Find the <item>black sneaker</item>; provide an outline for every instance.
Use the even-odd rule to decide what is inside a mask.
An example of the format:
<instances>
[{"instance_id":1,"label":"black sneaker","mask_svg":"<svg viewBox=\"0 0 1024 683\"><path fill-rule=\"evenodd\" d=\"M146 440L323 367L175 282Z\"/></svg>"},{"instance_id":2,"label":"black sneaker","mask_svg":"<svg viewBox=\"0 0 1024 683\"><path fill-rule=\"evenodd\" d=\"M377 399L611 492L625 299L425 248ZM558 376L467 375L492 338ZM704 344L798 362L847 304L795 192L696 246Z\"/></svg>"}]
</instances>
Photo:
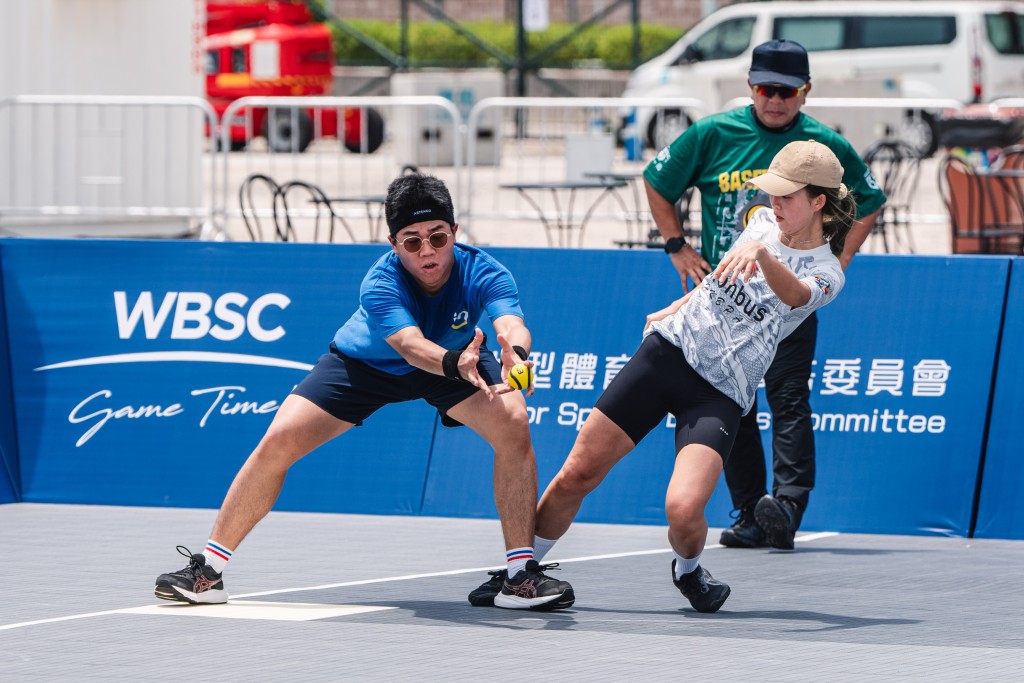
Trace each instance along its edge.
<instances>
[{"instance_id":1,"label":"black sneaker","mask_svg":"<svg viewBox=\"0 0 1024 683\"><path fill-rule=\"evenodd\" d=\"M738 510L738 516L733 524L722 532L720 539L720 544L726 547L735 548L760 548L766 545L764 532L755 520L754 511L755 506L751 505Z\"/></svg>"},{"instance_id":2,"label":"black sneaker","mask_svg":"<svg viewBox=\"0 0 1024 683\"><path fill-rule=\"evenodd\" d=\"M707 570L700 566L693 571L684 575L677 581L675 569L676 561L674 558L671 566L673 583L689 601L691 605L696 611L704 613L713 613L718 611L729 596L731 591L730 587L726 584L713 578Z\"/></svg>"},{"instance_id":3,"label":"black sneaker","mask_svg":"<svg viewBox=\"0 0 1024 683\"><path fill-rule=\"evenodd\" d=\"M764 531L767 544L775 549L792 550L794 546L794 538L796 533L798 512L796 504L791 500L785 497L775 498L769 495L764 495L756 504L754 514L756 522Z\"/></svg>"},{"instance_id":4,"label":"black sneaker","mask_svg":"<svg viewBox=\"0 0 1024 683\"><path fill-rule=\"evenodd\" d=\"M493 606L510 609L528 609L538 611L548 611L568 608L574 603L575 597L570 583L547 577L543 572L558 568L558 563L540 565L536 560L529 560L524 570L519 571L514 577L504 579L501 590L494 598Z\"/></svg>"},{"instance_id":5,"label":"black sneaker","mask_svg":"<svg viewBox=\"0 0 1024 683\"><path fill-rule=\"evenodd\" d=\"M490 579L479 587L471 592L468 597L469 601L472 606L479 606L490 607L494 606L495 597L501 592L504 583L507 577L507 570L502 570L498 571L489 571Z\"/></svg>"},{"instance_id":6,"label":"black sneaker","mask_svg":"<svg viewBox=\"0 0 1024 683\"><path fill-rule=\"evenodd\" d=\"M189 565L180 571L160 575L156 581L155 596L162 599L195 604L221 604L228 602L228 596L224 588L221 574L214 572L212 568L206 565L206 558L201 554L193 554L183 546L177 546L178 553L190 558Z\"/></svg>"}]
</instances>

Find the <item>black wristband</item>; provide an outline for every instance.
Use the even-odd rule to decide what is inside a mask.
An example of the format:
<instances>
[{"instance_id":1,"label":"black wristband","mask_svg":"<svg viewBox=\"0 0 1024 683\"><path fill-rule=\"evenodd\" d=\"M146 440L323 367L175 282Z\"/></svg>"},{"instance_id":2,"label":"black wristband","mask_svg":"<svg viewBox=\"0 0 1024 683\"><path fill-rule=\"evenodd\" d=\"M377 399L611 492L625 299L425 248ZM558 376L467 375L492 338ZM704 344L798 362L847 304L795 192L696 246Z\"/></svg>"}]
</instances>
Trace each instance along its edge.
<instances>
[{"instance_id":1,"label":"black wristband","mask_svg":"<svg viewBox=\"0 0 1024 683\"><path fill-rule=\"evenodd\" d=\"M528 360L530 354L521 346L517 345L513 345L512 348L515 353L523 360Z\"/></svg>"},{"instance_id":2,"label":"black wristband","mask_svg":"<svg viewBox=\"0 0 1024 683\"><path fill-rule=\"evenodd\" d=\"M458 364L462 351L458 350L449 350L445 352L442 361L442 368L444 376L450 379L458 381L466 381L461 375L459 371Z\"/></svg>"}]
</instances>

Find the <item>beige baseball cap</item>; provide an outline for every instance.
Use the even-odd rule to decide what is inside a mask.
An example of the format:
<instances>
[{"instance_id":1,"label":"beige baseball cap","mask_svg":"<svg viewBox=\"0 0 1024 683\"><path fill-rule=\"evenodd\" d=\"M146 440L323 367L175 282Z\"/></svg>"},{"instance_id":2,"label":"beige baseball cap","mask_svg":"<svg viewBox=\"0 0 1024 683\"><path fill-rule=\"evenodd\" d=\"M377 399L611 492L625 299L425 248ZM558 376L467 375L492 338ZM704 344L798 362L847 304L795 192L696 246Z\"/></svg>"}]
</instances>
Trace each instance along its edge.
<instances>
[{"instance_id":1,"label":"beige baseball cap","mask_svg":"<svg viewBox=\"0 0 1024 683\"><path fill-rule=\"evenodd\" d=\"M810 185L829 188L837 188L841 187L844 170L835 154L825 145L812 140L790 142L774 157L767 172L747 181L772 196L784 196Z\"/></svg>"}]
</instances>

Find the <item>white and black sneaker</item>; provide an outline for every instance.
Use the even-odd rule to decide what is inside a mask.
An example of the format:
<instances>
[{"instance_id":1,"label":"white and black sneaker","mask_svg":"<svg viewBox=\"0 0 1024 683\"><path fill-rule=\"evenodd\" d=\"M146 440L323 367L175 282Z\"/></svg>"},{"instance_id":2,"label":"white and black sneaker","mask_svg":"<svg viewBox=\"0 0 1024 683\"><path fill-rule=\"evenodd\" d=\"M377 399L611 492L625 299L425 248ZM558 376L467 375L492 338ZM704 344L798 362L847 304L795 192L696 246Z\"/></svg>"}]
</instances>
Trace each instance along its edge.
<instances>
[{"instance_id":1,"label":"white and black sneaker","mask_svg":"<svg viewBox=\"0 0 1024 683\"><path fill-rule=\"evenodd\" d=\"M222 576L206 564L206 558L201 554L194 554L183 546L177 546L177 551L189 559L189 565L180 571L160 575L156 580L155 595L160 599L197 604L221 604L228 602L228 595L224 588Z\"/></svg>"},{"instance_id":2,"label":"white and black sneaker","mask_svg":"<svg viewBox=\"0 0 1024 683\"><path fill-rule=\"evenodd\" d=\"M507 578L507 570L503 569L499 571L489 571L488 573L491 578L469 594L468 599L472 606L480 606L493 607L495 598L500 593Z\"/></svg>"},{"instance_id":3,"label":"white and black sneaker","mask_svg":"<svg viewBox=\"0 0 1024 683\"><path fill-rule=\"evenodd\" d=\"M571 607L575 600L574 591L569 583L546 576L543 572L558 568L558 563L540 565L536 560L528 560L525 568L512 577L506 577L503 582L501 591L494 598L493 606L509 609L527 609L537 611L550 611Z\"/></svg>"}]
</instances>

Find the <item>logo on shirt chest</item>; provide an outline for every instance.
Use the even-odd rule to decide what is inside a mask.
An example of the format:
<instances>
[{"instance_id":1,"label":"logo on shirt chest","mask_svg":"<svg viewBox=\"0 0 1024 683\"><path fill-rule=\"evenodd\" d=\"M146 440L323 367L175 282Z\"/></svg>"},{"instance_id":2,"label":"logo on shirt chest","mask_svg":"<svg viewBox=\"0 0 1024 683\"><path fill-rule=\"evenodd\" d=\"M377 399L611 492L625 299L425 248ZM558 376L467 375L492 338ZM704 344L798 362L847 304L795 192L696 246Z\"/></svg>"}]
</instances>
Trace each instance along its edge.
<instances>
[{"instance_id":1,"label":"logo on shirt chest","mask_svg":"<svg viewBox=\"0 0 1024 683\"><path fill-rule=\"evenodd\" d=\"M450 329L456 330L460 329L468 324L468 316L469 314L467 310L463 310L453 314L453 322Z\"/></svg>"}]
</instances>

